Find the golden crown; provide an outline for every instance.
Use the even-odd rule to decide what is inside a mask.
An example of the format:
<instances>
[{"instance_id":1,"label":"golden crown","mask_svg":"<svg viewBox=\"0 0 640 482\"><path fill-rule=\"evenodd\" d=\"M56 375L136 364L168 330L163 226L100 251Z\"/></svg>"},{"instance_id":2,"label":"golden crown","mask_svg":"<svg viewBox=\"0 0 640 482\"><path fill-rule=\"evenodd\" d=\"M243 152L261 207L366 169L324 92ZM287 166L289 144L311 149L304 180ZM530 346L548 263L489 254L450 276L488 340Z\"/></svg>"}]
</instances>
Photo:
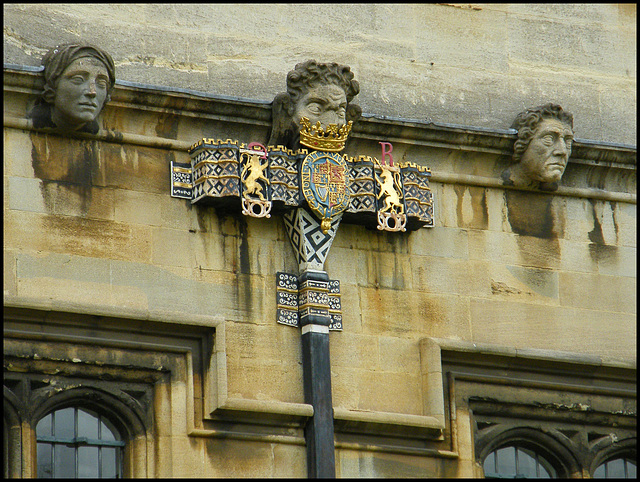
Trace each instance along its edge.
<instances>
[{"instance_id":1,"label":"golden crown","mask_svg":"<svg viewBox=\"0 0 640 482\"><path fill-rule=\"evenodd\" d=\"M325 131L319 121L312 127L308 118L302 117L300 121L301 125L300 134L300 143L307 147L321 151L336 152L343 150L354 121L349 121L348 124L344 125L339 128L336 124L330 124Z\"/></svg>"}]
</instances>

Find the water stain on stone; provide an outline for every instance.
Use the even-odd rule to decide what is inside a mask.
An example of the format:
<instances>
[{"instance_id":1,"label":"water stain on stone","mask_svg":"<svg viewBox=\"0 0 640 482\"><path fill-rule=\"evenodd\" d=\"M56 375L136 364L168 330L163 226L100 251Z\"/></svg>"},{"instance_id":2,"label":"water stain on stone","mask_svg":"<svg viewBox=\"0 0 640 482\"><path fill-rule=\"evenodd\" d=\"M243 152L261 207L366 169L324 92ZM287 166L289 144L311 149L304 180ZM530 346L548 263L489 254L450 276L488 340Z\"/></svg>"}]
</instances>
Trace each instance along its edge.
<instances>
[{"instance_id":1,"label":"water stain on stone","mask_svg":"<svg viewBox=\"0 0 640 482\"><path fill-rule=\"evenodd\" d=\"M505 198L508 214L508 220L514 233L525 236L532 236L545 239L556 239L563 236L563 227L564 223L559 218L553 206L554 197L553 195L507 190L505 193Z\"/></svg>"},{"instance_id":2,"label":"water stain on stone","mask_svg":"<svg viewBox=\"0 0 640 482\"><path fill-rule=\"evenodd\" d=\"M488 211L486 195L486 189L478 187L459 185L455 185L454 190L457 196L457 202L456 211L458 222L460 227L466 227L478 229L487 229L488 225Z\"/></svg>"},{"instance_id":3,"label":"water stain on stone","mask_svg":"<svg viewBox=\"0 0 640 482\"><path fill-rule=\"evenodd\" d=\"M593 229L588 233L588 237L591 242L589 245L589 253L593 261L598 262L606 262L615 261L618 255L617 246L613 245L607 245L604 236L602 225L598 211L599 203L597 200L589 199L591 205L593 221ZM611 207L613 213L613 217L616 240L618 236L618 226L615 214L615 206L612 202Z\"/></svg>"},{"instance_id":4,"label":"water stain on stone","mask_svg":"<svg viewBox=\"0 0 640 482\"><path fill-rule=\"evenodd\" d=\"M157 124L155 128L156 134L160 137L170 139L177 139L178 128L179 124L179 116L175 114L164 113L159 115Z\"/></svg>"},{"instance_id":5,"label":"water stain on stone","mask_svg":"<svg viewBox=\"0 0 640 482\"><path fill-rule=\"evenodd\" d=\"M232 271L235 275L235 282L233 287L235 296L238 301L237 307L246 307L249 319L252 308L251 269L251 260L249 246L247 221L244 215L238 212L216 209L217 218L223 246L222 253L234 252L234 259L228 260L232 267ZM233 223L235 228L233 232L238 234L223 234L229 229L224 226L230 219ZM226 242L233 242L233 250L227 250ZM198 218L199 225L201 223L200 216ZM206 223L202 222L201 226Z\"/></svg>"},{"instance_id":6,"label":"water stain on stone","mask_svg":"<svg viewBox=\"0 0 640 482\"><path fill-rule=\"evenodd\" d=\"M97 171L99 147L97 141L85 140L73 140L37 133L31 133L32 151L32 165L35 176L42 180L44 203L48 210L52 213L55 205L57 188L73 192L80 200L80 211L84 216L88 211L91 201L93 173Z\"/></svg>"},{"instance_id":7,"label":"water stain on stone","mask_svg":"<svg viewBox=\"0 0 640 482\"><path fill-rule=\"evenodd\" d=\"M513 232L519 235L516 239L523 262L530 266L546 267L557 266L561 257L560 238L564 237L564 211L560 209L562 200L551 194L506 190L504 194L507 211L507 218ZM539 239L538 243L532 241L531 237Z\"/></svg>"}]
</instances>

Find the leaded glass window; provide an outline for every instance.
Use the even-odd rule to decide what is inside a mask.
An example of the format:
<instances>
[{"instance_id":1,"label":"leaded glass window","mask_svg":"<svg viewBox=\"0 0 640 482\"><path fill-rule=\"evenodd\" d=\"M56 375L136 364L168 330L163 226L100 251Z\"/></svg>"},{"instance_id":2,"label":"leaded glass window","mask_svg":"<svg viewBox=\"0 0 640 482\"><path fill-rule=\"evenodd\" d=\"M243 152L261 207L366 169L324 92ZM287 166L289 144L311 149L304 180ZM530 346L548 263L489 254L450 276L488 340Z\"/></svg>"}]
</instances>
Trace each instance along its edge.
<instances>
[{"instance_id":1,"label":"leaded glass window","mask_svg":"<svg viewBox=\"0 0 640 482\"><path fill-rule=\"evenodd\" d=\"M123 448L125 444L116 428L102 415L83 408L69 407L48 414L39 421L36 428L37 446L37 470L38 478L122 478L122 470Z\"/></svg>"},{"instance_id":2,"label":"leaded glass window","mask_svg":"<svg viewBox=\"0 0 640 482\"><path fill-rule=\"evenodd\" d=\"M614 458L602 464L594 470L593 478L636 478L637 476L635 461L627 458Z\"/></svg>"},{"instance_id":3,"label":"leaded glass window","mask_svg":"<svg viewBox=\"0 0 640 482\"><path fill-rule=\"evenodd\" d=\"M558 475L552 465L544 458L539 454L532 450L523 447L515 446L506 446L498 449L490 453L485 459L483 465L486 478L554 478Z\"/></svg>"}]
</instances>

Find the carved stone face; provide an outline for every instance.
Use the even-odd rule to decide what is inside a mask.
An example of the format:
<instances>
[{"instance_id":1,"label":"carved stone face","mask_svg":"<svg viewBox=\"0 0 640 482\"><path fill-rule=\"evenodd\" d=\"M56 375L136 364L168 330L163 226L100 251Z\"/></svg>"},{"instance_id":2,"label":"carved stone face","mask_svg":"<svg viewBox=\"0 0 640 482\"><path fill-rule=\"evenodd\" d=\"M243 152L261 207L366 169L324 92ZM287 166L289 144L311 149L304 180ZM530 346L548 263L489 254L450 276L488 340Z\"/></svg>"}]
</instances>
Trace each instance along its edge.
<instances>
[{"instance_id":1,"label":"carved stone face","mask_svg":"<svg viewBox=\"0 0 640 482\"><path fill-rule=\"evenodd\" d=\"M325 129L329 124L335 124L339 127L346 124L347 99L344 90L340 87L334 84L327 85L320 85L312 88L302 97L298 100L293 117L293 121L299 130L300 124L300 120L303 116L309 118L311 125L315 125L319 120Z\"/></svg>"},{"instance_id":2,"label":"carved stone face","mask_svg":"<svg viewBox=\"0 0 640 482\"><path fill-rule=\"evenodd\" d=\"M59 127L68 128L74 130L79 129L87 123L92 121L98 116L104 105L108 94L109 84L109 77L106 67L96 58L84 57L75 60L65 69L58 79L56 87L51 116L52 121Z\"/></svg>"},{"instance_id":3,"label":"carved stone face","mask_svg":"<svg viewBox=\"0 0 640 482\"><path fill-rule=\"evenodd\" d=\"M571 151L573 136L573 131L568 125L556 119L544 119L539 124L526 150L520 159L519 166L522 174L533 180L546 183L559 182L565 170Z\"/></svg>"}]
</instances>

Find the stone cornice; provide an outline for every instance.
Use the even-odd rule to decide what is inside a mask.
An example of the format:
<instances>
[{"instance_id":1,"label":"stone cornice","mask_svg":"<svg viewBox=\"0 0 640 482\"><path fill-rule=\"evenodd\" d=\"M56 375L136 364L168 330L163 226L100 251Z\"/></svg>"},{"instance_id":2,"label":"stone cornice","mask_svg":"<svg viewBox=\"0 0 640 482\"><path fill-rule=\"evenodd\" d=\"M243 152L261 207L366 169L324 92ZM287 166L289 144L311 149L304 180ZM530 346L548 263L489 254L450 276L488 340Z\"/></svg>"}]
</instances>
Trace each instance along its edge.
<instances>
[{"instance_id":1,"label":"stone cornice","mask_svg":"<svg viewBox=\"0 0 640 482\"><path fill-rule=\"evenodd\" d=\"M147 85L118 80L111 96L109 109L131 109L153 113L171 114L200 121L227 122L257 129L262 133L267 133L271 124L271 102L223 96L181 89ZM514 129L492 129L381 116L364 113L352 129L352 140L377 147L379 139L418 148L463 151L487 155L504 163L510 158L516 134ZM567 171L573 170L573 176L564 175L569 185L563 185L553 194L636 203L637 146L576 138ZM38 95L42 90L42 79L39 68L4 64L4 95L11 93L30 97ZM451 172L431 166L433 171L432 181L498 188L504 188L495 167L490 169L485 167L483 175L479 175L471 168L466 172ZM171 139L131 133L105 131L96 136L107 141L128 143L183 150L199 139ZM32 129L28 121L7 113L5 106L5 126L23 129Z\"/></svg>"}]
</instances>

